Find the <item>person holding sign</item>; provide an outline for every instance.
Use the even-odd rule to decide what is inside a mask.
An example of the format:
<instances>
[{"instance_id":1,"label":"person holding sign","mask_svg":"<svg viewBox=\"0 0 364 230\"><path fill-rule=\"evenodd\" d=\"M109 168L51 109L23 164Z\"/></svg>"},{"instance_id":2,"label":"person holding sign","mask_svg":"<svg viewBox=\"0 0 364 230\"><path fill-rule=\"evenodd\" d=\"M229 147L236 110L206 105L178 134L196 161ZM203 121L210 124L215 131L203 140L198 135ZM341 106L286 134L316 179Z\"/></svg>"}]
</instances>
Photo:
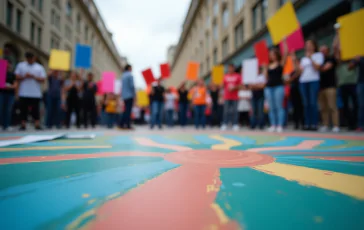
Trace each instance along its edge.
<instances>
[{"instance_id":1,"label":"person holding sign","mask_svg":"<svg viewBox=\"0 0 364 230\"><path fill-rule=\"evenodd\" d=\"M196 86L193 87L190 92L192 98L192 102L194 107L194 115L195 129L199 129L201 125L204 130L206 122L206 117L205 113L207 98L207 89L203 80L201 78L199 81L198 79Z\"/></svg>"},{"instance_id":2,"label":"person holding sign","mask_svg":"<svg viewBox=\"0 0 364 230\"><path fill-rule=\"evenodd\" d=\"M186 81L183 81L179 87L178 90L179 111L179 121L181 126L183 127L186 125L187 121L187 113L189 101L188 100L188 92L186 88Z\"/></svg>"},{"instance_id":3,"label":"person holding sign","mask_svg":"<svg viewBox=\"0 0 364 230\"><path fill-rule=\"evenodd\" d=\"M296 59L295 55L292 55L292 58L295 64L295 69L298 70L297 74L300 75L300 92L302 97L302 101L304 108L304 129L309 130L316 131L318 124L318 100L317 100L320 87L320 69L324 61L324 57L322 53L318 52L318 48L317 43L313 40L307 40L305 46L305 56L301 60L299 65L296 64Z\"/></svg>"},{"instance_id":4,"label":"person holding sign","mask_svg":"<svg viewBox=\"0 0 364 230\"><path fill-rule=\"evenodd\" d=\"M11 125L11 117L15 96L15 90L17 86L17 81L16 83L15 75L12 71L12 66L10 62L7 62L7 67L5 83L5 88L0 88L0 124L2 127L4 131L8 130Z\"/></svg>"},{"instance_id":5,"label":"person holding sign","mask_svg":"<svg viewBox=\"0 0 364 230\"><path fill-rule=\"evenodd\" d=\"M251 106L252 110L251 121L251 128L253 129L258 128L263 129L264 127L264 89L266 85L266 78L264 74L261 72L263 72L261 67L260 69L260 73L253 84L251 84L247 87L252 91Z\"/></svg>"},{"instance_id":6,"label":"person holding sign","mask_svg":"<svg viewBox=\"0 0 364 230\"><path fill-rule=\"evenodd\" d=\"M66 80L64 84L64 90L67 94L66 101L66 127L70 129L71 117L72 113L74 112L76 116L76 124L77 128L80 128L80 109L81 105L79 96L82 91L82 83L79 76L77 72L72 72L70 76L70 79Z\"/></svg>"},{"instance_id":7,"label":"person holding sign","mask_svg":"<svg viewBox=\"0 0 364 230\"><path fill-rule=\"evenodd\" d=\"M239 98L238 93L239 87L241 83L242 79L240 74L235 72L235 67L232 63L228 67L228 72L224 77L223 81L224 91L224 99L223 120L221 128L222 131L225 131L230 120L231 124L232 122L234 132L239 130L238 121L238 108L237 110Z\"/></svg>"},{"instance_id":8,"label":"person holding sign","mask_svg":"<svg viewBox=\"0 0 364 230\"><path fill-rule=\"evenodd\" d=\"M48 84L47 105L47 128L51 129L54 125L58 128L60 128L60 124L61 102L61 93L63 85L62 73L59 71L55 70L51 70L49 74L48 75Z\"/></svg>"},{"instance_id":9,"label":"person holding sign","mask_svg":"<svg viewBox=\"0 0 364 230\"><path fill-rule=\"evenodd\" d=\"M161 83L163 78L159 78L151 90L151 110L152 116L150 128L153 129L156 124L158 125L159 129L162 129L163 108L164 107L165 95L165 89L163 85Z\"/></svg>"},{"instance_id":10,"label":"person holding sign","mask_svg":"<svg viewBox=\"0 0 364 230\"><path fill-rule=\"evenodd\" d=\"M18 90L20 107L21 111L21 125L20 130L22 131L26 130L26 124L29 112L29 108L31 108L31 114L35 122L35 126L36 130L42 130L40 123L40 104L42 96L42 91L41 86L44 82L46 78L46 73L43 66L36 62L36 56L30 52L25 53L26 61L19 63L16 67L15 72L16 78L19 82L19 88Z\"/></svg>"},{"instance_id":11,"label":"person holding sign","mask_svg":"<svg viewBox=\"0 0 364 230\"><path fill-rule=\"evenodd\" d=\"M96 84L93 80L93 75L91 72L87 74L87 79L83 84L83 120L85 128L89 127L88 126L89 121L91 121L92 128L95 128L96 122L97 113L96 104L96 96L97 88Z\"/></svg>"},{"instance_id":12,"label":"person holding sign","mask_svg":"<svg viewBox=\"0 0 364 230\"><path fill-rule=\"evenodd\" d=\"M269 52L269 65L263 65L263 72L265 76L267 81L265 91L265 96L268 102L269 108L269 119L271 126L268 130L270 132L282 132L285 119L285 112L283 107L284 97L284 88L283 69L285 65L287 59L288 53L288 49L287 44L284 40L284 52L282 57L278 49L274 48Z\"/></svg>"}]
</instances>

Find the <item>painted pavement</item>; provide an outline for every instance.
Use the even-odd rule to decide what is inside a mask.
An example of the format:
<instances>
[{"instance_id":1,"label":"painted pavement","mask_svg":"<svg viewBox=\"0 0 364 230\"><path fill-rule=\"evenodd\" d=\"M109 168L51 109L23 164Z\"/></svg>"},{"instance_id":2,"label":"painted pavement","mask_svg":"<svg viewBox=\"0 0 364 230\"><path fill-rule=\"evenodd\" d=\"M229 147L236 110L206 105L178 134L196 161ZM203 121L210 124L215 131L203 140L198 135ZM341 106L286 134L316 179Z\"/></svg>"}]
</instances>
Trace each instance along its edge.
<instances>
[{"instance_id":1,"label":"painted pavement","mask_svg":"<svg viewBox=\"0 0 364 230\"><path fill-rule=\"evenodd\" d=\"M0 149L0 229L165 229L204 229L208 230L229 229L364 229L364 136L295 133L273 134L255 132L225 133L215 131L197 132L189 130L159 132L138 131L134 132L100 131L94 140L59 140L23 145ZM0 135L0 140L20 138L14 135Z\"/></svg>"}]
</instances>

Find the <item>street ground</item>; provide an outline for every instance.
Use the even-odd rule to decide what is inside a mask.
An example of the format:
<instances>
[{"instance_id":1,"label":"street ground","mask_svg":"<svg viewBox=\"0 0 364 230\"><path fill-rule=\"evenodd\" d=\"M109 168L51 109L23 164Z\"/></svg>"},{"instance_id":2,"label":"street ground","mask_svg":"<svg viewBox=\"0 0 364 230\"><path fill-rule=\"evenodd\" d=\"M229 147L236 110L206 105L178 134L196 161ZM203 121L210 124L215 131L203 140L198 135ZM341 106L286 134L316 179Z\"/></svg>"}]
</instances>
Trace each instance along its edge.
<instances>
[{"instance_id":1,"label":"street ground","mask_svg":"<svg viewBox=\"0 0 364 230\"><path fill-rule=\"evenodd\" d=\"M144 126L132 131L106 130L106 129L34 131L0 133L0 141L19 138L25 135L46 135L52 133L74 133L97 134L94 140L68 140L64 139L0 148L0 229L167 229L296 229L364 229L364 135L350 133L330 134L288 131L281 134L242 130L238 132L222 132L217 129L207 129L203 131L196 131L191 128L182 129L178 128L151 131Z\"/></svg>"}]
</instances>

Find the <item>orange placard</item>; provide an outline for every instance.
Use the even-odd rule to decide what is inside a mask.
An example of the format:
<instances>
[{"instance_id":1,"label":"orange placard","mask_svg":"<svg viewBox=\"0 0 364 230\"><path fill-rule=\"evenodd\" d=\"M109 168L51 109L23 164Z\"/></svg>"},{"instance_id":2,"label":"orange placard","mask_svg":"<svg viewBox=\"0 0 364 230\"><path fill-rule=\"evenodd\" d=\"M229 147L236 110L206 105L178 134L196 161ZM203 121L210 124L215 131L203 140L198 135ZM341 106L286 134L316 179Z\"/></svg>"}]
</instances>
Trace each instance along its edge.
<instances>
[{"instance_id":1,"label":"orange placard","mask_svg":"<svg viewBox=\"0 0 364 230\"><path fill-rule=\"evenodd\" d=\"M187 67L186 78L189 80L196 80L198 79L199 67L200 64L197 62L189 62Z\"/></svg>"},{"instance_id":2,"label":"orange placard","mask_svg":"<svg viewBox=\"0 0 364 230\"><path fill-rule=\"evenodd\" d=\"M294 68L294 66L293 61L291 56L287 56L286 62L283 70L283 74L286 75L291 74L293 72Z\"/></svg>"}]
</instances>

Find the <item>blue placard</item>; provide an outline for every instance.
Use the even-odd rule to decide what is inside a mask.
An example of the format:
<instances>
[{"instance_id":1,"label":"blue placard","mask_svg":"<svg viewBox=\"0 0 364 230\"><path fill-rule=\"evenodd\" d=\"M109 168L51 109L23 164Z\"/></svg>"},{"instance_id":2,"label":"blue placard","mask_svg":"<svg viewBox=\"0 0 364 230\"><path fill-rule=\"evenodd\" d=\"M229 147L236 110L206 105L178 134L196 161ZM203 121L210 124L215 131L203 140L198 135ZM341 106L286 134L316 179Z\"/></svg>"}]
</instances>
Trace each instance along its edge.
<instances>
[{"instance_id":1,"label":"blue placard","mask_svg":"<svg viewBox=\"0 0 364 230\"><path fill-rule=\"evenodd\" d=\"M76 44L75 53L75 67L78 68L84 68L86 69L91 68L92 56L92 47L87 45Z\"/></svg>"}]
</instances>

